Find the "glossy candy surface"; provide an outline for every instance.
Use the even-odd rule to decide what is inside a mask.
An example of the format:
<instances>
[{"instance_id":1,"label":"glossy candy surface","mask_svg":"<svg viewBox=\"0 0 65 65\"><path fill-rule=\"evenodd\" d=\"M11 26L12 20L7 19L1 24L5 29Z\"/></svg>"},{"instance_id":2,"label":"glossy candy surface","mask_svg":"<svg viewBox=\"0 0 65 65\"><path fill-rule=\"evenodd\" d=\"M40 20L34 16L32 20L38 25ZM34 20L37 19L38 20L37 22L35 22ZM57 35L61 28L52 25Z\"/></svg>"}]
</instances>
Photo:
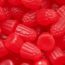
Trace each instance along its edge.
<instances>
[{"instance_id":1,"label":"glossy candy surface","mask_svg":"<svg viewBox=\"0 0 65 65\"><path fill-rule=\"evenodd\" d=\"M65 0L0 0L0 65L65 65Z\"/></svg>"}]
</instances>

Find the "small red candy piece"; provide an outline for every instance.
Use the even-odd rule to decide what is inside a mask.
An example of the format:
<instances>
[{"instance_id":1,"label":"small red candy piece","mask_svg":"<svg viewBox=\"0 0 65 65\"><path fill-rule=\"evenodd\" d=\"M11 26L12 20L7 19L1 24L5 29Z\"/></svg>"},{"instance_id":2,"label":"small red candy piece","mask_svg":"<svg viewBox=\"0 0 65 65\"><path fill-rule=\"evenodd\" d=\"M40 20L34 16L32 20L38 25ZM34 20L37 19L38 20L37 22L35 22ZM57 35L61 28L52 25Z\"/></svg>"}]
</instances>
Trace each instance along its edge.
<instances>
[{"instance_id":1,"label":"small red candy piece","mask_svg":"<svg viewBox=\"0 0 65 65\"><path fill-rule=\"evenodd\" d=\"M35 10L39 9L41 5L43 0L21 0L21 3L27 8L35 11Z\"/></svg>"},{"instance_id":2,"label":"small red candy piece","mask_svg":"<svg viewBox=\"0 0 65 65\"><path fill-rule=\"evenodd\" d=\"M40 35L37 41L37 44L40 49L44 51L50 51L54 48L55 44L55 41L52 35L48 33L44 33Z\"/></svg>"},{"instance_id":3,"label":"small red candy piece","mask_svg":"<svg viewBox=\"0 0 65 65\"><path fill-rule=\"evenodd\" d=\"M9 60L6 60L0 63L0 65L14 65L12 61L8 59Z\"/></svg>"},{"instance_id":4,"label":"small red candy piece","mask_svg":"<svg viewBox=\"0 0 65 65\"><path fill-rule=\"evenodd\" d=\"M33 65L50 65L48 61L49 60L43 59L38 61Z\"/></svg>"},{"instance_id":5,"label":"small red candy piece","mask_svg":"<svg viewBox=\"0 0 65 65\"><path fill-rule=\"evenodd\" d=\"M22 24L23 24L29 27L34 27L36 24L36 13L34 12L29 12L25 14L22 19Z\"/></svg>"},{"instance_id":6,"label":"small red candy piece","mask_svg":"<svg viewBox=\"0 0 65 65\"><path fill-rule=\"evenodd\" d=\"M51 62L52 64L53 65L64 65L65 63L65 55L61 49L57 47L58 48L55 48L52 52L48 52L47 55L47 56Z\"/></svg>"},{"instance_id":7,"label":"small red candy piece","mask_svg":"<svg viewBox=\"0 0 65 65\"><path fill-rule=\"evenodd\" d=\"M36 31L28 27L21 24L19 24L16 28L15 32L17 32L15 33L19 35L26 41L34 41L36 39L37 35Z\"/></svg>"},{"instance_id":8,"label":"small red candy piece","mask_svg":"<svg viewBox=\"0 0 65 65\"><path fill-rule=\"evenodd\" d=\"M56 22L57 22L60 16L59 15L55 10L51 9L42 9L38 11L37 14L37 23L41 25L42 26L48 26L55 23Z\"/></svg>"},{"instance_id":9,"label":"small red candy piece","mask_svg":"<svg viewBox=\"0 0 65 65\"><path fill-rule=\"evenodd\" d=\"M23 42L22 38L18 35L14 33L10 35L9 35L7 39L5 41L5 45L7 49L15 53L19 53L19 51Z\"/></svg>"},{"instance_id":10,"label":"small red candy piece","mask_svg":"<svg viewBox=\"0 0 65 65\"><path fill-rule=\"evenodd\" d=\"M15 7L11 7L11 10L10 10L12 18L15 19L16 19L20 20L24 13L23 9L21 8Z\"/></svg>"},{"instance_id":11,"label":"small red candy piece","mask_svg":"<svg viewBox=\"0 0 65 65\"><path fill-rule=\"evenodd\" d=\"M8 51L5 46L3 40L0 39L0 58L2 58L8 54Z\"/></svg>"},{"instance_id":12,"label":"small red candy piece","mask_svg":"<svg viewBox=\"0 0 65 65\"><path fill-rule=\"evenodd\" d=\"M63 36L65 33L65 18L63 17L61 17L58 22L57 22L53 25L52 25L50 29L50 33L56 38L57 37Z\"/></svg>"},{"instance_id":13,"label":"small red candy piece","mask_svg":"<svg viewBox=\"0 0 65 65\"><path fill-rule=\"evenodd\" d=\"M33 44L29 42L25 42L21 47L20 52L21 57L26 59L30 59L35 61L40 59L42 55L41 51Z\"/></svg>"},{"instance_id":14,"label":"small red candy piece","mask_svg":"<svg viewBox=\"0 0 65 65\"><path fill-rule=\"evenodd\" d=\"M3 33L7 35L8 35L14 32L14 30L16 27L18 23L18 21L16 20L9 19L11 20L6 20L6 21L2 23L2 33Z\"/></svg>"}]
</instances>

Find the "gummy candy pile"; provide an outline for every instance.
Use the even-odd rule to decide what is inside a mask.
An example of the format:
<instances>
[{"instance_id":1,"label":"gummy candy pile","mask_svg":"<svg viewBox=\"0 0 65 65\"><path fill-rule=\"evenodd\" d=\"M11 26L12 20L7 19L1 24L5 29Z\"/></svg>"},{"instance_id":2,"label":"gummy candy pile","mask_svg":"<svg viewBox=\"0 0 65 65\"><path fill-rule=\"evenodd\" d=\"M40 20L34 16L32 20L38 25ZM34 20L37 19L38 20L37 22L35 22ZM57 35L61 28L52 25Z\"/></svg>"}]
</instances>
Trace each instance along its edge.
<instances>
[{"instance_id":1,"label":"gummy candy pile","mask_svg":"<svg viewBox=\"0 0 65 65\"><path fill-rule=\"evenodd\" d=\"M0 0L0 65L65 65L65 0Z\"/></svg>"}]
</instances>

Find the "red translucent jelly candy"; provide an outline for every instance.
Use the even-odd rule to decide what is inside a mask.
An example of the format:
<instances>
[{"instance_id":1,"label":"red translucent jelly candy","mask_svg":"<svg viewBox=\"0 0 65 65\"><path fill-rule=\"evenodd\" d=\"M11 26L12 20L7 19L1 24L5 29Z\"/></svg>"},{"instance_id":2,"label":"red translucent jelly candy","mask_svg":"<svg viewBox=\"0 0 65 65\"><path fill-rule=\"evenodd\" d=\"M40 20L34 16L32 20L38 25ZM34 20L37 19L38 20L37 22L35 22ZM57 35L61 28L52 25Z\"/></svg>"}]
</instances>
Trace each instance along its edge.
<instances>
[{"instance_id":1,"label":"red translucent jelly candy","mask_svg":"<svg viewBox=\"0 0 65 65\"><path fill-rule=\"evenodd\" d=\"M41 51L33 44L29 42L25 42L21 47L20 52L21 57L26 59L30 59L35 61L40 59L42 55Z\"/></svg>"},{"instance_id":2,"label":"red translucent jelly candy","mask_svg":"<svg viewBox=\"0 0 65 65\"><path fill-rule=\"evenodd\" d=\"M10 35L9 35L7 39L5 40L5 44L6 48L15 53L19 53L19 51L23 42L22 38L18 35L14 33Z\"/></svg>"},{"instance_id":3,"label":"red translucent jelly candy","mask_svg":"<svg viewBox=\"0 0 65 65\"><path fill-rule=\"evenodd\" d=\"M11 13L12 18L17 19L21 19L21 17L22 17L24 13L23 9L16 7L12 7L10 11Z\"/></svg>"},{"instance_id":4,"label":"red translucent jelly candy","mask_svg":"<svg viewBox=\"0 0 65 65\"><path fill-rule=\"evenodd\" d=\"M21 0L7 0L10 6L20 6L21 4Z\"/></svg>"},{"instance_id":5,"label":"red translucent jelly candy","mask_svg":"<svg viewBox=\"0 0 65 65\"><path fill-rule=\"evenodd\" d=\"M40 49L44 51L50 51L54 48L55 44L55 41L52 35L48 33L44 33L40 35L37 41L37 44Z\"/></svg>"},{"instance_id":6,"label":"red translucent jelly candy","mask_svg":"<svg viewBox=\"0 0 65 65\"><path fill-rule=\"evenodd\" d=\"M5 46L3 40L0 40L0 58L1 58L7 55L8 53L8 51Z\"/></svg>"},{"instance_id":7,"label":"red translucent jelly candy","mask_svg":"<svg viewBox=\"0 0 65 65\"><path fill-rule=\"evenodd\" d=\"M5 34L9 35L9 34L14 32L14 28L15 29L18 22L17 20L5 20L7 21L3 22L2 27L2 32Z\"/></svg>"},{"instance_id":8,"label":"red translucent jelly candy","mask_svg":"<svg viewBox=\"0 0 65 65\"><path fill-rule=\"evenodd\" d=\"M36 24L36 13L34 12L29 12L25 14L22 19L22 24L23 24L29 27L34 27Z\"/></svg>"},{"instance_id":9,"label":"red translucent jelly candy","mask_svg":"<svg viewBox=\"0 0 65 65\"><path fill-rule=\"evenodd\" d=\"M59 37L64 35L65 31L65 18L63 17L61 17L58 22L57 22L53 25L52 25L50 29L50 33L55 37Z\"/></svg>"},{"instance_id":10,"label":"red translucent jelly candy","mask_svg":"<svg viewBox=\"0 0 65 65\"><path fill-rule=\"evenodd\" d=\"M42 25L43 26L48 26L52 24L53 24L58 21L59 17L59 15L55 10L51 9L42 9L38 11L37 14L37 20L38 24Z\"/></svg>"},{"instance_id":11,"label":"red translucent jelly candy","mask_svg":"<svg viewBox=\"0 0 65 65\"><path fill-rule=\"evenodd\" d=\"M53 65L64 65L65 63L65 55L61 49L57 47L58 48L55 48L52 52L48 52L47 55L49 59Z\"/></svg>"},{"instance_id":12,"label":"red translucent jelly candy","mask_svg":"<svg viewBox=\"0 0 65 65\"><path fill-rule=\"evenodd\" d=\"M50 65L48 61L49 60L43 59L38 61L33 65Z\"/></svg>"},{"instance_id":13,"label":"red translucent jelly candy","mask_svg":"<svg viewBox=\"0 0 65 65\"><path fill-rule=\"evenodd\" d=\"M5 60L1 62L0 65L14 65L12 61L10 60Z\"/></svg>"},{"instance_id":14,"label":"red translucent jelly candy","mask_svg":"<svg viewBox=\"0 0 65 65\"><path fill-rule=\"evenodd\" d=\"M42 1L43 0L21 0L21 3L27 8L32 10L36 10L40 8Z\"/></svg>"},{"instance_id":15,"label":"red translucent jelly candy","mask_svg":"<svg viewBox=\"0 0 65 65\"><path fill-rule=\"evenodd\" d=\"M19 24L16 28L15 32L19 35L26 41L34 41L36 39L37 35L36 31L28 27L21 24Z\"/></svg>"}]
</instances>

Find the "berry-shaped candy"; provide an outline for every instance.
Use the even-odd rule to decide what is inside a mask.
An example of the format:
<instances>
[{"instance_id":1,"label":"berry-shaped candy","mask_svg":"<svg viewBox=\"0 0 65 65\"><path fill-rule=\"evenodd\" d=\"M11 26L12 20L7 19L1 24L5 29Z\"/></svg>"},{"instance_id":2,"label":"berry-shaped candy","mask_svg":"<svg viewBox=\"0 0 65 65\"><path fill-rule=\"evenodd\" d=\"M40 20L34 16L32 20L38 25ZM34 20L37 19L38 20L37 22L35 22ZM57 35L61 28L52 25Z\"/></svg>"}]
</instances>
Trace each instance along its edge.
<instances>
[{"instance_id":1,"label":"berry-shaped candy","mask_svg":"<svg viewBox=\"0 0 65 65\"><path fill-rule=\"evenodd\" d=\"M19 51L23 42L22 38L18 35L14 33L10 35L9 35L7 39L5 41L5 45L7 49L15 53L19 53Z\"/></svg>"},{"instance_id":2,"label":"berry-shaped candy","mask_svg":"<svg viewBox=\"0 0 65 65\"><path fill-rule=\"evenodd\" d=\"M37 47L33 44L29 42L27 42L23 43L23 45L21 46L20 53L21 57L26 59L30 59L35 61L40 59L42 55L42 54L38 47Z\"/></svg>"},{"instance_id":3,"label":"berry-shaped candy","mask_svg":"<svg viewBox=\"0 0 65 65\"><path fill-rule=\"evenodd\" d=\"M39 9L41 5L43 0L21 0L21 2L23 5L24 6L29 9L34 10L35 10Z\"/></svg>"},{"instance_id":4,"label":"berry-shaped candy","mask_svg":"<svg viewBox=\"0 0 65 65\"><path fill-rule=\"evenodd\" d=\"M53 48L55 49L51 52L49 52L46 54L50 61L51 61L52 65L64 65L65 63L65 55L62 50L58 47L57 48Z\"/></svg>"},{"instance_id":5,"label":"berry-shaped candy","mask_svg":"<svg viewBox=\"0 0 65 65\"><path fill-rule=\"evenodd\" d=\"M59 15L55 10L51 9L40 9L37 13L37 23L42 26L51 26L49 25L53 24L58 21L60 16Z\"/></svg>"},{"instance_id":6,"label":"berry-shaped candy","mask_svg":"<svg viewBox=\"0 0 65 65\"><path fill-rule=\"evenodd\" d=\"M21 4L21 0L7 0L9 5L12 6L20 6Z\"/></svg>"},{"instance_id":7,"label":"berry-shaped candy","mask_svg":"<svg viewBox=\"0 0 65 65\"><path fill-rule=\"evenodd\" d=\"M36 31L28 27L21 24L19 24L16 28L15 33L19 35L26 41L34 41L36 39L37 35Z\"/></svg>"},{"instance_id":8,"label":"berry-shaped candy","mask_svg":"<svg viewBox=\"0 0 65 65\"><path fill-rule=\"evenodd\" d=\"M14 65L14 64L11 60L7 59L7 60L2 61L0 64L1 65Z\"/></svg>"},{"instance_id":9,"label":"berry-shaped candy","mask_svg":"<svg viewBox=\"0 0 65 65\"><path fill-rule=\"evenodd\" d=\"M56 38L57 37L63 36L65 32L65 18L63 17L61 17L58 22L57 22L53 25L52 25L50 29L50 33Z\"/></svg>"},{"instance_id":10,"label":"berry-shaped candy","mask_svg":"<svg viewBox=\"0 0 65 65\"><path fill-rule=\"evenodd\" d=\"M50 51L54 48L55 44L55 41L52 35L48 33L44 33L40 35L37 41L37 44L40 49L44 51Z\"/></svg>"},{"instance_id":11,"label":"berry-shaped candy","mask_svg":"<svg viewBox=\"0 0 65 65\"><path fill-rule=\"evenodd\" d=\"M18 23L18 21L17 20L13 20L9 19L11 20L6 20L6 21L2 23L2 31L4 34L9 35L9 34L14 32L14 30L16 27Z\"/></svg>"},{"instance_id":12,"label":"berry-shaped candy","mask_svg":"<svg viewBox=\"0 0 65 65\"><path fill-rule=\"evenodd\" d=\"M17 19L19 19L20 20L24 13L23 9L21 8L15 7L11 7L11 10L10 10L12 18Z\"/></svg>"},{"instance_id":13,"label":"berry-shaped candy","mask_svg":"<svg viewBox=\"0 0 65 65\"><path fill-rule=\"evenodd\" d=\"M5 46L3 40L0 40L0 58L1 58L7 55L8 53L8 51Z\"/></svg>"},{"instance_id":14,"label":"berry-shaped candy","mask_svg":"<svg viewBox=\"0 0 65 65\"><path fill-rule=\"evenodd\" d=\"M29 12L25 14L22 19L22 24L23 24L29 27L34 27L36 24L36 13L34 12Z\"/></svg>"},{"instance_id":15,"label":"berry-shaped candy","mask_svg":"<svg viewBox=\"0 0 65 65\"><path fill-rule=\"evenodd\" d=\"M40 60L34 63L36 64L33 65L49 65L49 63L47 59L44 59Z\"/></svg>"}]
</instances>

